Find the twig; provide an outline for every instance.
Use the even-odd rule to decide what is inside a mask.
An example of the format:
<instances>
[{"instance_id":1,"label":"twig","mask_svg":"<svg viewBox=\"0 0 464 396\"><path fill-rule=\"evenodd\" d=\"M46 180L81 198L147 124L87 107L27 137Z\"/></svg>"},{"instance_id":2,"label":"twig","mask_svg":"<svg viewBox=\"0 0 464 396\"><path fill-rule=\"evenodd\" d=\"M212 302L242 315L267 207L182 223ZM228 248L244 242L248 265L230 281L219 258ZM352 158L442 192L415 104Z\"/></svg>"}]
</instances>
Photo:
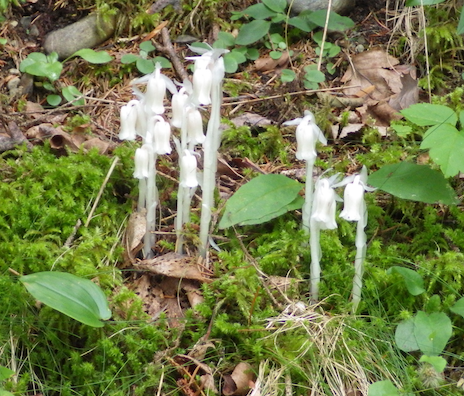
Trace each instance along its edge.
<instances>
[{"instance_id":1,"label":"twig","mask_svg":"<svg viewBox=\"0 0 464 396\"><path fill-rule=\"evenodd\" d=\"M78 219L71 233L67 239L64 245L64 247L69 248L74 240L76 234L79 228L82 224L82 220Z\"/></svg>"},{"instance_id":2,"label":"twig","mask_svg":"<svg viewBox=\"0 0 464 396\"><path fill-rule=\"evenodd\" d=\"M87 220L84 226L87 228L97 207L100 199L112 173L113 172L116 165L120 158L116 156L114 159L112 164L107 174L105 179L102 184L95 201L88 216Z\"/></svg>"},{"instance_id":3,"label":"twig","mask_svg":"<svg viewBox=\"0 0 464 396\"><path fill-rule=\"evenodd\" d=\"M182 81L188 79L189 77L173 46L169 36L169 31L167 28L163 28L161 31L162 40L164 45L156 44L156 48L163 53L169 57L171 61L176 72Z\"/></svg>"}]
</instances>

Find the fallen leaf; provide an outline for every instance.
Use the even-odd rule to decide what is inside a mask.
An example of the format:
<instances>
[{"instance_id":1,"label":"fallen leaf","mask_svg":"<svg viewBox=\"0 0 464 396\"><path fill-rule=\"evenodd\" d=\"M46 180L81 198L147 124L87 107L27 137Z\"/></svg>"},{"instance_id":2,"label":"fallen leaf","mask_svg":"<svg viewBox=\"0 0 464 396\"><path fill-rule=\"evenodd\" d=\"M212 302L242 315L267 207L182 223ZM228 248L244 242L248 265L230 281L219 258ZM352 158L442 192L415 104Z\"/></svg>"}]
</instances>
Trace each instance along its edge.
<instances>
[{"instance_id":1,"label":"fallen leaf","mask_svg":"<svg viewBox=\"0 0 464 396\"><path fill-rule=\"evenodd\" d=\"M247 394L253 384L255 377L251 365L245 362L240 362L234 369L232 373L229 378L225 376L223 377L227 379L227 387L223 387L223 394L227 396L237 395L238 396L242 396ZM232 379L233 383L230 381Z\"/></svg>"},{"instance_id":2,"label":"fallen leaf","mask_svg":"<svg viewBox=\"0 0 464 396\"><path fill-rule=\"evenodd\" d=\"M347 126L343 127L338 137L340 139L341 139L345 138L348 134L358 132L366 125L363 123L354 123L352 124L348 124Z\"/></svg>"},{"instance_id":3,"label":"fallen leaf","mask_svg":"<svg viewBox=\"0 0 464 396\"><path fill-rule=\"evenodd\" d=\"M230 120L236 127L248 126L255 127L262 127L274 124L270 119L267 118L255 113L245 112L239 116L234 118Z\"/></svg>"},{"instance_id":4,"label":"fallen leaf","mask_svg":"<svg viewBox=\"0 0 464 396\"><path fill-rule=\"evenodd\" d=\"M257 71L264 72L274 70L278 68L280 68L284 66L288 63L289 59L289 55L288 52L283 52L281 57L280 58L276 60L269 57L268 56L257 59L254 64L256 72Z\"/></svg>"}]
</instances>

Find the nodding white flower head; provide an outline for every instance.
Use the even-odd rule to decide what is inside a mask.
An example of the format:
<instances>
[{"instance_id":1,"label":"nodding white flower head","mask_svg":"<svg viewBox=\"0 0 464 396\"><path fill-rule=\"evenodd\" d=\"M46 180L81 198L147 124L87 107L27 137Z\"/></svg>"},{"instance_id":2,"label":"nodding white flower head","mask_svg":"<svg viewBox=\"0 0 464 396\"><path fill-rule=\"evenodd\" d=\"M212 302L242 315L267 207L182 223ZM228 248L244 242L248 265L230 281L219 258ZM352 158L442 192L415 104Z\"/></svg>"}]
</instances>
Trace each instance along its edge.
<instances>
[{"instance_id":1,"label":"nodding white flower head","mask_svg":"<svg viewBox=\"0 0 464 396\"><path fill-rule=\"evenodd\" d=\"M195 155L188 150L184 150L184 154L181 159L181 177L180 184L184 187L188 187L192 188L198 186L198 181L196 176L197 168L197 160Z\"/></svg>"},{"instance_id":2,"label":"nodding white flower head","mask_svg":"<svg viewBox=\"0 0 464 396\"><path fill-rule=\"evenodd\" d=\"M195 70L193 76L193 95L194 99L198 104L207 105L211 104L211 90L213 77L211 69L207 68L200 68L195 65Z\"/></svg>"},{"instance_id":3,"label":"nodding white flower head","mask_svg":"<svg viewBox=\"0 0 464 396\"><path fill-rule=\"evenodd\" d=\"M316 221L320 228L321 229L334 229L338 227L335 219L336 203L339 199L330 180L326 178L322 178L317 181L315 185L315 189L313 201L311 220Z\"/></svg>"},{"instance_id":4,"label":"nodding white flower head","mask_svg":"<svg viewBox=\"0 0 464 396\"><path fill-rule=\"evenodd\" d=\"M165 79L161 76L161 66L158 62L155 70L150 76L147 82L147 86L144 99L145 105L145 111L149 114L151 112L155 114L163 114L165 109L163 104L164 98L166 94L166 83Z\"/></svg>"},{"instance_id":5,"label":"nodding white flower head","mask_svg":"<svg viewBox=\"0 0 464 396\"><path fill-rule=\"evenodd\" d=\"M155 116L154 119L155 123L153 133L153 148L155 153L159 155L170 154L172 150L170 144L170 139L171 131L170 124L164 120L161 116Z\"/></svg>"},{"instance_id":6,"label":"nodding white flower head","mask_svg":"<svg viewBox=\"0 0 464 396\"><path fill-rule=\"evenodd\" d=\"M367 186L367 169L364 165L360 174L355 175L350 183L346 185L344 192L344 207L340 215L340 217L348 221L364 221L364 227L367 221L366 210L366 205L364 199L364 195L365 191L373 191L376 189Z\"/></svg>"},{"instance_id":7,"label":"nodding white flower head","mask_svg":"<svg viewBox=\"0 0 464 396\"><path fill-rule=\"evenodd\" d=\"M185 87L183 87L172 96L172 112L171 125L177 128L182 128L182 123L184 119L186 108L186 104L188 99L188 95Z\"/></svg>"},{"instance_id":8,"label":"nodding white flower head","mask_svg":"<svg viewBox=\"0 0 464 396\"><path fill-rule=\"evenodd\" d=\"M134 178L141 179L149 177L149 157L151 154L151 150L149 146L143 145L142 147L137 149L135 153L135 169L133 175Z\"/></svg>"},{"instance_id":9,"label":"nodding white flower head","mask_svg":"<svg viewBox=\"0 0 464 396\"><path fill-rule=\"evenodd\" d=\"M316 125L314 115L309 111L305 111L304 117L285 122L283 125L289 126L290 125L297 125L296 133L297 147L296 158L300 160L310 161L314 162L317 156L316 147L317 140L326 146L327 141L320 128Z\"/></svg>"},{"instance_id":10,"label":"nodding white flower head","mask_svg":"<svg viewBox=\"0 0 464 396\"><path fill-rule=\"evenodd\" d=\"M186 116L186 127L188 139L188 143L197 144L202 144L205 140L205 136L203 132L203 126L201 114L198 108L192 107L188 107L186 111L187 111Z\"/></svg>"},{"instance_id":11,"label":"nodding white flower head","mask_svg":"<svg viewBox=\"0 0 464 396\"><path fill-rule=\"evenodd\" d=\"M137 134L136 130L136 126L138 118L138 113L137 108L139 104L139 100L131 100L125 105L121 107L120 112L120 127L119 140L135 140Z\"/></svg>"}]
</instances>

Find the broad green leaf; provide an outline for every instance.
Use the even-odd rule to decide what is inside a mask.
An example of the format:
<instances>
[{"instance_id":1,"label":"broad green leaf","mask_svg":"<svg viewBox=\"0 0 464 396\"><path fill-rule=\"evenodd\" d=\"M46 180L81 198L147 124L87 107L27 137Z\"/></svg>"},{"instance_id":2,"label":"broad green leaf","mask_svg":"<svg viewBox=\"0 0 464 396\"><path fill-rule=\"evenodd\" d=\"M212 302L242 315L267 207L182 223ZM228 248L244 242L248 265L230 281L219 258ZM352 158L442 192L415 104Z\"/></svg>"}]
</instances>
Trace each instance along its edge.
<instances>
[{"instance_id":1,"label":"broad green leaf","mask_svg":"<svg viewBox=\"0 0 464 396\"><path fill-rule=\"evenodd\" d=\"M285 12L287 5L287 1L285 0L262 0L262 1L267 7L273 11L280 13L285 13Z\"/></svg>"},{"instance_id":2,"label":"broad green leaf","mask_svg":"<svg viewBox=\"0 0 464 396\"><path fill-rule=\"evenodd\" d=\"M425 291L424 286L424 282L422 276L415 271L408 268L397 266L392 266L386 273L396 273L402 276L408 291L411 295L416 296L421 294Z\"/></svg>"},{"instance_id":3,"label":"broad green leaf","mask_svg":"<svg viewBox=\"0 0 464 396\"><path fill-rule=\"evenodd\" d=\"M411 127L406 125L396 124L392 122L391 125L391 127L399 137L405 138L406 137L411 133L412 133L412 129Z\"/></svg>"},{"instance_id":4,"label":"broad green leaf","mask_svg":"<svg viewBox=\"0 0 464 396\"><path fill-rule=\"evenodd\" d=\"M398 390L390 380L383 380L385 381L380 381L370 384L368 390L368 396L400 396L400 394Z\"/></svg>"},{"instance_id":5,"label":"broad green leaf","mask_svg":"<svg viewBox=\"0 0 464 396\"><path fill-rule=\"evenodd\" d=\"M434 162L439 165L445 177L451 177L457 175L460 171L464 171L464 131L459 131L453 126L449 124L442 124L440 125L433 126L427 130L420 147L423 149L430 149L429 153Z\"/></svg>"},{"instance_id":6,"label":"broad green leaf","mask_svg":"<svg viewBox=\"0 0 464 396\"><path fill-rule=\"evenodd\" d=\"M121 57L121 63L124 64L130 64L136 62L136 61L141 58L137 55L131 54L126 54Z\"/></svg>"},{"instance_id":7,"label":"broad green leaf","mask_svg":"<svg viewBox=\"0 0 464 396\"><path fill-rule=\"evenodd\" d=\"M288 20L288 24L297 28L305 32L310 32L317 26L306 19L308 18L303 18L299 16L295 17L293 17Z\"/></svg>"},{"instance_id":8,"label":"broad green leaf","mask_svg":"<svg viewBox=\"0 0 464 396\"><path fill-rule=\"evenodd\" d=\"M28 66L24 68L24 71L32 75L44 77L48 78L51 81L55 81L60 77L63 67L62 63L57 61L52 63L40 62L33 63Z\"/></svg>"},{"instance_id":9,"label":"broad green leaf","mask_svg":"<svg viewBox=\"0 0 464 396\"><path fill-rule=\"evenodd\" d=\"M221 48L232 47L235 43L235 36L228 32L224 32L220 31L219 33L218 31L218 40L221 40L224 44L225 46Z\"/></svg>"},{"instance_id":10,"label":"broad green leaf","mask_svg":"<svg viewBox=\"0 0 464 396\"><path fill-rule=\"evenodd\" d=\"M411 318L401 322L397 327L395 333L395 341L398 348L405 352L410 352L414 351L419 350L419 346L416 339L414 332L414 324L415 318Z\"/></svg>"},{"instance_id":11,"label":"broad green leaf","mask_svg":"<svg viewBox=\"0 0 464 396\"><path fill-rule=\"evenodd\" d=\"M282 175L268 174L270 175L261 175L253 179L238 189L236 193L227 201L225 211L219 224L219 228L223 229L237 224L241 225L246 224L259 224L278 216L288 211L287 207L292 204L297 197L302 187L298 182Z\"/></svg>"},{"instance_id":12,"label":"broad green leaf","mask_svg":"<svg viewBox=\"0 0 464 396\"><path fill-rule=\"evenodd\" d=\"M136 62L137 69L142 73L144 74L148 74L152 73L155 69L155 65L151 59L145 59L139 58Z\"/></svg>"},{"instance_id":13,"label":"broad green leaf","mask_svg":"<svg viewBox=\"0 0 464 396\"><path fill-rule=\"evenodd\" d=\"M301 209L304 203L304 198L298 195L290 204L284 206L273 212L267 213L263 216L249 221L244 221L239 225L246 225L261 224L271 220L284 214L290 211Z\"/></svg>"},{"instance_id":14,"label":"broad green leaf","mask_svg":"<svg viewBox=\"0 0 464 396\"><path fill-rule=\"evenodd\" d=\"M419 360L419 362L424 362L428 363L433 366L435 370L439 373L443 372L447 364L447 362L443 357L439 356L433 356L423 355Z\"/></svg>"},{"instance_id":15,"label":"broad green leaf","mask_svg":"<svg viewBox=\"0 0 464 396\"><path fill-rule=\"evenodd\" d=\"M156 49L154 45L149 41L145 41L141 43L140 42L139 48L142 50L147 52L147 53L155 50Z\"/></svg>"},{"instance_id":16,"label":"broad green leaf","mask_svg":"<svg viewBox=\"0 0 464 396\"><path fill-rule=\"evenodd\" d=\"M399 112L408 120L420 126L429 126L447 123L453 125L455 125L457 121L457 115L452 109L446 106L426 103L422 103L418 104L415 104Z\"/></svg>"},{"instance_id":17,"label":"broad green leaf","mask_svg":"<svg viewBox=\"0 0 464 396\"><path fill-rule=\"evenodd\" d=\"M77 100L76 99L83 95L82 94L76 87L72 86L67 86L62 89L62 93L65 99L69 102L73 101L73 104L77 106L84 105L85 105L85 99L81 98Z\"/></svg>"},{"instance_id":18,"label":"broad green leaf","mask_svg":"<svg viewBox=\"0 0 464 396\"><path fill-rule=\"evenodd\" d=\"M431 5L435 5L443 2L446 0L407 0L405 5L409 7L414 6Z\"/></svg>"},{"instance_id":19,"label":"broad green leaf","mask_svg":"<svg viewBox=\"0 0 464 396\"><path fill-rule=\"evenodd\" d=\"M280 51L270 51L269 56L272 58L270 59L276 60L280 59L283 53Z\"/></svg>"},{"instance_id":20,"label":"broad green leaf","mask_svg":"<svg viewBox=\"0 0 464 396\"><path fill-rule=\"evenodd\" d=\"M462 7L460 11L460 17L459 22L457 28L456 34L460 35L464 34L464 7Z\"/></svg>"},{"instance_id":21,"label":"broad green leaf","mask_svg":"<svg viewBox=\"0 0 464 396\"><path fill-rule=\"evenodd\" d=\"M353 28L355 25L354 21L348 17L341 16L331 11L330 15L327 28L330 30L338 31L342 31ZM324 27L326 23L327 13L327 9L318 10L313 12L307 17L309 21L320 27Z\"/></svg>"},{"instance_id":22,"label":"broad green leaf","mask_svg":"<svg viewBox=\"0 0 464 396\"><path fill-rule=\"evenodd\" d=\"M435 203L440 202L447 205L455 204L459 202L453 190L441 172L432 169L426 165L421 165L405 162L395 164L387 165L383 167L369 176L368 181L370 185L400 198L427 203Z\"/></svg>"},{"instance_id":23,"label":"broad green leaf","mask_svg":"<svg viewBox=\"0 0 464 396\"><path fill-rule=\"evenodd\" d=\"M14 394L5 390L0 388L0 396L15 396Z\"/></svg>"},{"instance_id":24,"label":"broad green leaf","mask_svg":"<svg viewBox=\"0 0 464 396\"><path fill-rule=\"evenodd\" d=\"M460 111L459 115L459 119L460 127L462 130L464 127L464 110Z\"/></svg>"},{"instance_id":25,"label":"broad green leaf","mask_svg":"<svg viewBox=\"0 0 464 396\"><path fill-rule=\"evenodd\" d=\"M247 48L246 55L246 57L250 60L257 60L259 57L259 51L255 48Z\"/></svg>"},{"instance_id":26,"label":"broad green leaf","mask_svg":"<svg viewBox=\"0 0 464 396\"><path fill-rule=\"evenodd\" d=\"M296 77L296 73L292 70L288 69L283 69L282 72L281 77L281 81L284 82L290 82L294 81Z\"/></svg>"},{"instance_id":27,"label":"broad green leaf","mask_svg":"<svg viewBox=\"0 0 464 396\"><path fill-rule=\"evenodd\" d=\"M111 314L106 297L102 291L95 283L68 273L58 272L41 272L20 277L20 280L31 294L34 298L76 320L93 327L103 327L101 320L106 320L110 318Z\"/></svg>"},{"instance_id":28,"label":"broad green leaf","mask_svg":"<svg viewBox=\"0 0 464 396\"><path fill-rule=\"evenodd\" d=\"M306 71L304 78L309 81L312 82L318 83L326 81L325 80L325 75L321 71L309 69L308 68L307 70L305 66L305 71Z\"/></svg>"},{"instance_id":29,"label":"broad green leaf","mask_svg":"<svg viewBox=\"0 0 464 396\"><path fill-rule=\"evenodd\" d=\"M452 312L463 317L464 317L464 297L462 298L461 298L450 308L451 312Z\"/></svg>"},{"instance_id":30,"label":"broad green leaf","mask_svg":"<svg viewBox=\"0 0 464 396\"><path fill-rule=\"evenodd\" d=\"M449 340L452 334L452 326L451 321L445 313L434 313L428 314L422 311L418 311L414 319L414 335L420 350L424 354L431 356L433 356L441 354Z\"/></svg>"},{"instance_id":31,"label":"broad green leaf","mask_svg":"<svg viewBox=\"0 0 464 396\"><path fill-rule=\"evenodd\" d=\"M238 69L238 63L231 51L230 53L228 53L223 56L225 71L228 73L235 73Z\"/></svg>"},{"instance_id":32,"label":"broad green leaf","mask_svg":"<svg viewBox=\"0 0 464 396\"><path fill-rule=\"evenodd\" d=\"M15 372L13 370L6 368L8 367L0 366L0 381L3 381L7 379L12 376Z\"/></svg>"},{"instance_id":33,"label":"broad green leaf","mask_svg":"<svg viewBox=\"0 0 464 396\"><path fill-rule=\"evenodd\" d=\"M261 20L254 20L249 23L242 26L236 38L236 44L245 46L254 43L259 40L267 34L269 30L271 24L269 21Z\"/></svg>"},{"instance_id":34,"label":"broad green leaf","mask_svg":"<svg viewBox=\"0 0 464 396\"><path fill-rule=\"evenodd\" d=\"M171 63L167 58L160 56L156 56L156 57L152 59L152 61L155 65L160 62L161 68L167 68L165 69L172 68L172 64Z\"/></svg>"},{"instance_id":35,"label":"broad green leaf","mask_svg":"<svg viewBox=\"0 0 464 396\"><path fill-rule=\"evenodd\" d=\"M55 107L59 105L60 104L62 100L61 96L54 94L50 94L52 95L48 95L46 99L48 104Z\"/></svg>"},{"instance_id":36,"label":"broad green leaf","mask_svg":"<svg viewBox=\"0 0 464 396\"><path fill-rule=\"evenodd\" d=\"M94 64L102 64L110 62L114 58L105 51L101 51L97 52L92 49L88 48L84 48L84 49L79 50L72 55L71 56L71 57L75 56L79 56L81 57L88 62Z\"/></svg>"},{"instance_id":37,"label":"broad green leaf","mask_svg":"<svg viewBox=\"0 0 464 396\"><path fill-rule=\"evenodd\" d=\"M267 7L265 4L261 3L257 3L245 9L242 13L256 20L260 20L275 16L276 12ZM244 26L248 25L247 23L246 25L242 25Z\"/></svg>"}]
</instances>

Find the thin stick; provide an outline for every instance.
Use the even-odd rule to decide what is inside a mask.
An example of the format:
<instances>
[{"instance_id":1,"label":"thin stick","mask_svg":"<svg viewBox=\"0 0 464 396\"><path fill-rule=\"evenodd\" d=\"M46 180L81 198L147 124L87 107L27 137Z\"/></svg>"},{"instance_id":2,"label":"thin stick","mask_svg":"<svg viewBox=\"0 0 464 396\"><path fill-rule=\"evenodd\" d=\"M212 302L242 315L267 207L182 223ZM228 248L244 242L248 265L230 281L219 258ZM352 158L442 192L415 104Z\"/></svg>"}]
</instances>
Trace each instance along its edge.
<instances>
[{"instance_id":1,"label":"thin stick","mask_svg":"<svg viewBox=\"0 0 464 396\"><path fill-rule=\"evenodd\" d=\"M116 165L120 158L116 156L113 161L109 170L101 186L95 201L88 216L87 220L84 226L88 227L89 224L103 193L103 192Z\"/></svg>"}]
</instances>

